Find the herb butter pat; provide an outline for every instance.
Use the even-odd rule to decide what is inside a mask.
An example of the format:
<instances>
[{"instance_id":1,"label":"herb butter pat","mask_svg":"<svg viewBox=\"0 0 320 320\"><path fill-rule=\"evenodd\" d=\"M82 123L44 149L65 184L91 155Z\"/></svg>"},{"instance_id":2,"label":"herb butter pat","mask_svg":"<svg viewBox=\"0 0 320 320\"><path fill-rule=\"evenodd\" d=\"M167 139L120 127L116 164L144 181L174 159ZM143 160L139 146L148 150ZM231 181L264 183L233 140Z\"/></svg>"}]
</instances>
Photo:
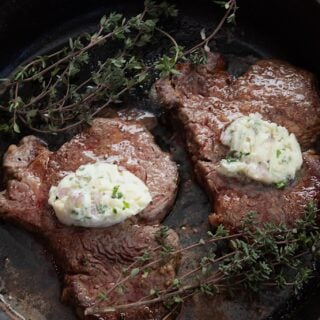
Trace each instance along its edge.
<instances>
[{"instance_id":1,"label":"herb butter pat","mask_svg":"<svg viewBox=\"0 0 320 320\"><path fill-rule=\"evenodd\" d=\"M303 160L300 147L294 134L290 134L286 128L262 119L260 114L251 114L248 116L242 116L231 123L222 133L220 138L222 143L230 148L230 152L228 156L220 162L219 171L224 175L236 177L246 176L257 181L267 184L274 184L280 188L285 187L288 181L294 179L297 171L301 168Z\"/></svg>"},{"instance_id":2,"label":"herb butter pat","mask_svg":"<svg viewBox=\"0 0 320 320\"><path fill-rule=\"evenodd\" d=\"M64 177L57 186L52 186L49 193L49 204L53 207L57 217L62 224L89 227L106 227L120 222L142 211L152 200L148 187L138 177L126 170L122 170L116 165L100 162L83 165L79 167L77 171L69 174Z\"/></svg>"}]
</instances>

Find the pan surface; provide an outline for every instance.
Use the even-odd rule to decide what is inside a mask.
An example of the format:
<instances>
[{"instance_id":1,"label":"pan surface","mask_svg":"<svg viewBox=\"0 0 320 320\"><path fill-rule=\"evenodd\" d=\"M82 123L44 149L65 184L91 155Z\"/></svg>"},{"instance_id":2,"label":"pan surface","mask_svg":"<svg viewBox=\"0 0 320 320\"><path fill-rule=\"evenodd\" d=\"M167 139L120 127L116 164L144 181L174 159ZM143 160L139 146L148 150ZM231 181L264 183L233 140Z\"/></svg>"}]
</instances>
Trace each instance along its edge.
<instances>
[{"instance_id":1,"label":"pan surface","mask_svg":"<svg viewBox=\"0 0 320 320\"><path fill-rule=\"evenodd\" d=\"M262 57L273 57L280 58L320 74L320 65L317 60L320 55L320 42L315 40L320 38L320 5L318 1L268 1L243 1L238 2L240 7L238 24L234 27L225 27L212 44L212 50L222 52L227 59L229 71L236 75L243 73L253 62ZM4 77L18 65L33 55L50 50L74 35L92 30L97 23L100 16L111 11L119 11L131 15L141 11L142 3L138 1L101 1L23 0L12 1L8 0L0 4L0 77ZM0 320L11 319L54 320L71 320L76 318L71 308L59 303L60 281L50 255L42 245L40 241L24 231L0 221ZM297 297L292 297L290 291L271 291L263 293L259 298L253 301L244 296L231 300L223 297L209 300L192 300L182 308L179 320L204 319L221 320L264 319L270 317L274 319L302 319L311 320L320 318L320 309L317 305L318 289L314 281ZM178 163L181 179L177 200L165 223L176 230L180 234L182 246L201 238L209 228L207 218L211 208L207 197L195 181L190 163L182 142L158 108L149 101L147 97L139 96L130 101L130 106L150 111L157 116L159 125L153 130L157 141L163 149L172 153L174 160ZM197 1L197 5L176 1L181 14L166 28L182 45L189 46L199 41L199 33L202 28L209 29L216 25L222 13L209 1ZM42 136L54 150L70 138L73 132L58 136ZM0 155L5 151L9 144L14 143L30 132L23 132L20 137L0 134ZM161 53L158 48L151 55ZM307 301L304 308L303 301Z\"/></svg>"}]
</instances>

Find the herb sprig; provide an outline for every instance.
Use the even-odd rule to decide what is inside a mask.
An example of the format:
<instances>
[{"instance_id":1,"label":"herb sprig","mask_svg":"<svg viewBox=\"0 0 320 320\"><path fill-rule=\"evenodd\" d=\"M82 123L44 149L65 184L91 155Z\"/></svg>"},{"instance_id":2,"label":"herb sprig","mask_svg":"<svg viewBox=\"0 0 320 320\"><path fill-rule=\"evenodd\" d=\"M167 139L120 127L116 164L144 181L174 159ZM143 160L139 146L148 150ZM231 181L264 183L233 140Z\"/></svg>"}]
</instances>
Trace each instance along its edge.
<instances>
[{"instance_id":1,"label":"herb sprig","mask_svg":"<svg viewBox=\"0 0 320 320\"><path fill-rule=\"evenodd\" d=\"M147 270L163 263L173 257L192 250L197 250L201 247L206 250L206 255L202 255L193 269L175 278L170 286L164 290L152 289L148 295L136 302L120 305L111 305L107 307L99 307L99 299L93 307L87 308L84 314L88 315L124 311L129 308L135 308L161 302L168 306L173 307L180 304L193 295L197 294L211 296L241 288L252 291L257 293L261 288L273 286L280 288L291 286L297 293L311 277L314 271L314 264L303 260L307 257L317 259L319 254L320 231L316 221L318 208L312 202L306 207L304 217L297 220L293 227L288 227L282 224L278 225L267 223L262 226L256 225L255 212L251 212L243 219L243 228L237 233L231 234L223 226L219 226L215 234L208 232L208 238L178 250L173 250L164 245L164 240L168 234L167 227L162 227L157 235L159 246L156 250L160 251L156 260L150 260L150 254L146 252L134 262L120 282L116 284L104 294L109 295L120 286L124 287L127 280L145 272L148 278ZM224 248L229 249L219 256L218 244L223 244Z\"/></svg>"},{"instance_id":2,"label":"herb sprig","mask_svg":"<svg viewBox=\"0 0 320 320\"><path fill-rule=\"evenodd\" d=\"M0 129L20 132L19 122L38 132L60 132L90 121L95 115L112 103L118 102L121 95L129 91L135 86L145 81L149 77L150 71L143 58L143 48L149 45L158 29L157 25L161 17L172 17L177 15L177 11L174 7L164 2L158 4L154 1L146 0L143 12L129 19L119 13L112 13L101 18L99 29L93 34L85 34L75 39L69 39L69 45L49 55L37 57L27 64L18 68L11 78L2 82L6 92L2 95L2 100L7 100L7 105L0 105L0 109L13 115L9 124L2 124ZM103 44L111 53L95 61L95 49ZM161 57L155 64L156 69L161 69L165 61ZM42 123L42 127L38 128L37 123ZM85 70L90 71L84 76Z\"/></svg>"},{"instance_id":3,"label":"herb sprig","mask_svg":"<svg viewBox=\"0 0 320 320\"><path fill-rule=\"evenodd\" d=\"M36 57L28 63L18 68L8 79L0 79L0 110L9 117L8 121L0 124L0 131L11 131L19 133L21 124L36 132L47 133L60 133L85 123L89 123L94 116L112 104L119 103L122 96L134 89L137 85L145 83L150 80L150 76L154 70L162 77L177 75L176 65L179 60L205 61L205 55L202 48L206 51L210 51L209 44L222 27L225 22L232 22L237 8L236 0L223 1L226 13L210 35L206 36L204 30L200 32L202 41L190 49L184 50L169 33L159 27L160 19L177 16L177 9L172 5L162 2L158 3L151 0L146 0L143 12L128 19L120 13L113 13L100 19L99 27L96 32L84 34L74 39L69 39L68 46L50 54ZM170 40L173 46L172 54L165 54L161 56L151 65L144 60L146 50L156 38L156 34L160 34ZM102 46L107 54L97 59L97 48Z\"/></svg>"}]
</instances>

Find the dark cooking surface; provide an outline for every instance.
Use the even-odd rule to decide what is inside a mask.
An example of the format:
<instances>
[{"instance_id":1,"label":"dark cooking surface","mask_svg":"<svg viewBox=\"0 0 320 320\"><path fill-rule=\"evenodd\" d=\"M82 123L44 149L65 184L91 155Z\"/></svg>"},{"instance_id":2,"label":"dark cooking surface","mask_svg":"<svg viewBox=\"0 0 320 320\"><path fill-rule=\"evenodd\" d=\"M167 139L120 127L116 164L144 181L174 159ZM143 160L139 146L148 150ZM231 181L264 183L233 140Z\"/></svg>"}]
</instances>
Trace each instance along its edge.
<instances>
[{"instance_id":1,"label":"dark cooking surface","mask_svg":"<svg viewBox=\"0 0 320 320\"><path fill-rule=\"evenodd\" d=\"M4 299L27 319L38 320L70 320L75 319L73 312L59 302L60 286L56 273L49 256L39 242L26 233L1 221L0 228L0 301ZM0 9L0 39L8 48L0 52L2 76L17 63L52 43L60 43L68 36L79 31L88 30L93 26L92 22L109 8L100 1L92 1L92 7L88 9L89 1L31 1L24 0L19 2L18 22L13 22L10 12L16 10L13 1L5 1L5 8ZM319 55L318 42L313 47L313 51L304 51L304 48L312 48L312 37L297 36L300 44L287 44L295 36L284 37L280 43L281 34L303 32L301 20L292 18L293 27L283 25L279 30L277 41L268 38L266 34L270 29L270 35L274 37L277 21L280 26L284 16L289 13L280 5L276 5L277 1L263 1L263 11L268 8L267 4L274 6L270 13L279 7L284 10L276 15L272 15L272 19L265 17L266 25L272 20L269 28L262 28L263 36L256 37L257 32L238 29L237 33L226 31L221 34L216 44L216 48L224 53L229 63L229 70L236 75L244 72L257 58L274 56L285 59L311 69L319 73L319 64L314 63ZM164 126L166 120L161 117L160 125L154 131L161 146L171 152L180 166L181 181L177 200L171 213L166 220L167 224L175 229L181 236L182 245L201 237L208 227L207 218L210 208L208 200L193 178L189 162L178 135ZM258 302L253 303L245 297L239 297L237 301L210 301L203 305L199 303L194 307L187 305L182 312L184 316L179 320L198 319L222 320L227 319L258 319L274 312L274 319L280 319L285 314L289 314L286 319L294 319L290 312L300 305L296 300L286 302L287 292L265 292ZM180 41L191 42L199 38L199 30L204 26L208 27L212 25L216 11L213 7L208 7L197 2L197 7L184 5L184 11L177 22L171 26L172 31ZM320 311L317 307L317 299L312 299L307 306L314 311L305 314L302 310L295 319L301 319L302 314L306 320L318 319ZM309 1L310 6L299 6L300 12L304 7L310 14L305 28L313 27L311 16L319 9L315 1ZM55 137L45 137L51 146L56 148L72 136L70 135ZM255 7L242 14L247 18L251 17L258 27L262 22ZM14 139L1 135L0 149L2 153ZM118 1L114 10L138 10L132 2L121 6ZM140 107L154 110L154 106L146 100L135 103ZM312 33L317 40L318 29L314 29ZM39 5L33 13L33 5L38 2ZM0 320L7 319L0 311ZM301 47L291 51L289 49L300 45L301 40ZM212 304L210 311L203 306ZM79 15L76 19L68 20L75 15ZM305 5L308 1L299 1ZM42 7L44 2L50 5ZM303 294L300 299L304 300Z\"/></svg>"}]
</instances>

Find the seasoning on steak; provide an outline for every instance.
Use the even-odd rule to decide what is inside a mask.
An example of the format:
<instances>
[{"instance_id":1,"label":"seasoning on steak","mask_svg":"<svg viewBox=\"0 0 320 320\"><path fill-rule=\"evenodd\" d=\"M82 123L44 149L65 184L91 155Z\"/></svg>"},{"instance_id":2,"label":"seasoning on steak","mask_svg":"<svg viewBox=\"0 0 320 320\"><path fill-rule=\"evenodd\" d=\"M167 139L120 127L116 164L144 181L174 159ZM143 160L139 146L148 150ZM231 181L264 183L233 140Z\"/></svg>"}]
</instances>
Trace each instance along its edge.
<instances>
[{"instance_id":1,"label":"seasoning on steak","mask_svg":"<svg viewBox=\"0 0 320 320\"><path fill-rule=\"evenodd\" d=\"M251 66L243 76L235 79L225 70L225 63L219 54L211 54L206 65L193 66L189 64L183 64L179 66L180 75L158 81L153 88L153 94L158 101L171 110L171 114L178 119L185 133L187 148L193 161L196 174L199 180L204 186L212 200L213 206L213 214L209 217L212 224L223 223L232 228L238 227L241 223L242 218L250 211L257 211L257 220L261 223L269 221L277 223L283 222L289 225L304 212L303 208L309 201L319 201L320 179L320 171L319 156L311 151L305 151L312 147L320 128L320 101L314 77L308 72L276 60L262 60ZM295 181L287 187L281 190L252 181L248 182L241 182L234 178L229 178L218 173L217 166L222 158L226 158L228 150L220 141L221 132L234 120L239 117L251 113L260 113L264 120L269 120L287 128L289 132L295 134L303 150L304 164Z\"/></svg>"},{"instance_id":2,"label":"seasoning on steak","mask_svg":"<svg viewBox=\"0 0 320 320\"><path fill-rule=\"evenodd\" d=\"M55 152L50 152L40 140L32 136L25 137L18 146L10 146L4 158L7 187L0 195L0 216L42 236L53 254L57 263L64 275L64 285L62 300L73 304L82 318L86 309L99 301L99 306L130 303L138 300L149 293L152 288L163 289L172 283L179 263L179 257L174 257L161 266L157 265L150 269L148 276L144 278L140 274L126 282L121 287L105 296L108 290L123 278L123 269L127 268L147 249L153 259L160 254L157 236L160 226L145 226L145 224L158 224L169 211L175 198L178 176L177 168L168 154L164 153L155 143L151 134L138 122L115 119L95 119L91 127L78 135ZM57 184L69 171L74 171L81 165L94 162L99 158L122 166L143 180L150 190L153 200L142 212L132 219L108 228L98 229L90 229L70 227L61 224L56 218L52 209L48 204L48 193L51 186ZM152 306L148 308L134 308L123 312L123 319L161 319L165 311L161 306ZM170 230L165 242L174 249L178 249L178 238L174 231ZM120 312L104 315L98 319L120 319ZM138 222L143 225L134 225Z\"/></svg>"}]
</instances>

